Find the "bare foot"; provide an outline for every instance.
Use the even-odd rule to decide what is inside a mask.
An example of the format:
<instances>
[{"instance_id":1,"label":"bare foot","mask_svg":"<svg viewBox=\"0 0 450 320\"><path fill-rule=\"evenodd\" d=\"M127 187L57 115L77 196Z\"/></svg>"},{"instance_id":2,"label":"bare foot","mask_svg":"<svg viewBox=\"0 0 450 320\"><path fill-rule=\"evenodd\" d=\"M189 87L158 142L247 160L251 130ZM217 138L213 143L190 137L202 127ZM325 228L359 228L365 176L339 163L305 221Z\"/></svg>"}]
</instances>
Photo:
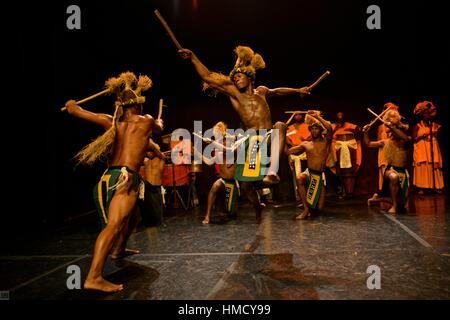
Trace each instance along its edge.
<instances>
[{"instance_id":1,"label":"bare foot","mask_svg":"<svg viewBox=\"0 0 450 320\"><path fill-rule=\"evenodd\" d=\"M397 212L394 206L392 206L388 211L388 213L392 214L396 214Z\"/></svg>"},{"instance_id":2,"label":"bare foot","mask_svg":"<svg viewBox=\"0 0 450 320\"><path fill-rule=\"evenodd\" d=\"M202 222L202 224L209 224L209 218L205 218Z\"/></svg>"},{"instance_id":3,"label":"bare foot","mask_svg":"<svg viewBox=\"0 0 450 320\"><path fill-rule=\"evenodd\" d=\"M377 201L375 200L379 200L379 197L377 193L373 193L375 194L372 196L373 197L367 200L367 205L370 206L371 206L372 202Z\"/></svg>"},{"instance_id":4,"label":"bare foot","mask_svg":"<svg viewBox=\"0 0 450 320\"><path fill-rule=\"evenodd\" d=\"M98 278L100 279L93 280L87 279L84 283L83 288L87 290L95 290L112 293L113 292L117 292L123 290L123 284L116 285L102 278Z\"/></svg>"},{"instance_id":5,"label":"bare foot","mask_svg":"<svg viewBox=\"0 0 450 320\"><path fill-rule=\"evenodd\" d=\"M138 254L141 252L138 250L130 249L126 249L122 252L113 252L111 255L111 259L115 260L117 259L121 259L131 255Z\"/></svg>"},{"instance_id":6,"label":"bare foot","mask_svg":"<svg viewBox=\"0 0 450 320\"><path fill-rule=\"evenodd\" d=\"M269 174L263 178L263 184L266 186L279 183L280 181L280 179L278 175L276 174Z\"/></svg>"},{"instance_id":7,"label":"bare foot","mask_svg":"<svg viewBox=\"0 0 450 320\"><path fill-rule=\"evenodd\" d=\"M295 220L301 220L305 219L310 216L310 214L309 210L304 210L304 211L298 214L295 218Z\"/></svg>"}]
</instances>

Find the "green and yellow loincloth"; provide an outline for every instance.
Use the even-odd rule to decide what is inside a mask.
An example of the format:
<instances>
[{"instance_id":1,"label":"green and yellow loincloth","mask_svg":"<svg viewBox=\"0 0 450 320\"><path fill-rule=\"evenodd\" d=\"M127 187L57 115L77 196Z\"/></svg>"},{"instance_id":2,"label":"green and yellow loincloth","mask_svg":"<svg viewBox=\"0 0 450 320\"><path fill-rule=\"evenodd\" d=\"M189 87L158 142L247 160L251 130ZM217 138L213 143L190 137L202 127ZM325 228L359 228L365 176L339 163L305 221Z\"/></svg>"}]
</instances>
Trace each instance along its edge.
<instances>
[{"instance_id":1,"label":"green and yellow loincloth","mask_svg":"<svg viewBox=\"0 0 450 320\"><path fill-rule=\"evenodd\" d=\"M111 200L112 199L117 188L118 183L121 176L123 175L122 168L125 168L129 175L132 180L129 190L133 190L137 191L139 188L141 180L139 174L133 170L130 169L123 166L113 166L115 167L110 167L105 171L100 180L94 187L93 191L94 201L102 224L102 228L104 228L108 221L109 208Z\"/></svg>"},{"instance_id":2,"label":"green and yellow loincloth","mask_svg":"<svg viewBox=\"0 0 450 320\"><path fill-rule=\"evenodd\" d=\"M238 200L240 194L239 187L237 180L233 179L229 179L221 178L221 182L224 184L225 188L225 204L226 212L232 215L236 213L236 207Z\"/></svg>"},{"instance_id":3,"label":"green and yellow loincloth","mask_svg":"<svg viewBox=\"0 0 450 320\"><path fill-rule=\"evenodd\" d=\"M264 176L265 176L270 164L268 157L270 157L270 131L264 135L252 135L245 142L244 148L245 150L245 162L240 164L239 154L238 156L235 174L235 179L239 181L250 182L263 180Z\"/></svg>"},{"instance_id":4,"label":"green and yellow loincloth","mask_svg":"<svg viewBox=\"0 0 450 320\"><path fill-rule=\"evenodd\" d=\"M326 186L326 181L324 172L317 171L309 169L306 169L304 173L307 175L306 201L309 208L316 209L324 186Z\"/></svg>"},{"instance_id":5,"label":"green and yellow loincloth","mask_svg":"<svg viewBox=\"0 0 450 320\"><path fill-rule=\"evenodd\" d=\"M387 170L395 171L398 177L398 182L400 190L399 189L401 198L403 204L406 203L409 187L409 174L407 169L403 168L397 167L390 165L391 166L387 166L384 172L383 177ZM390 180L385 177L384 177L382 190L381 195L384 196L391 196L390 192L389 181Z\"/></svg>"}]
</instances>

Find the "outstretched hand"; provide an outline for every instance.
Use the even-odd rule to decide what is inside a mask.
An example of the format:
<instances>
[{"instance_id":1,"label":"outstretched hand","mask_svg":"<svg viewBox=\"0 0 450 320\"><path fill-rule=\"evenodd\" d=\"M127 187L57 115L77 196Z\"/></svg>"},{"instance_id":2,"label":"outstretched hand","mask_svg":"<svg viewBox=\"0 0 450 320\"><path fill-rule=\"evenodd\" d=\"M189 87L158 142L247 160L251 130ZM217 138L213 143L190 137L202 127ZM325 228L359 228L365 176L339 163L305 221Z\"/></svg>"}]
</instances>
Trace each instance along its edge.
<instances>
[{"instance_id":1,"label":"outstretched hand","mask_svg":"<svg viewBox=\"0 0 450 320\"><path fill-rule=\"evenodd\" d=\"M304 97L306 95L310 95L311 93L311 89L307 86L305 87L301 87L303 88L298 89L298 91L301 97Z\"/></svg>"},{"instance_id":2,"label":"outstretched hand","mask_svg":"<svg viewBox=\"0 0 450 320\"><path fill-rule=\"evenodd\" d=\"M76 108L80 108L77 104L75 100L68 100L65 105L66 110L70 113L76 109Z\"/></svg>"},{"instance_id":3,"label":"outstretched hand","mask_svg":"<svg viewBox=\"0 0 450 320\"><path fill-rule=\"evenodd\" d=\"M362 128L362 132L364 132L364 133L369 131L371 126L368 124L366 125Z\"/></svg>"},{"instance_id":4,"label":"outstretched hand","mask_svg":"<svg viewBox=\"0 0 450 320\"><path fill-rule=\"evenodd\" d=\"M178 50L178 52L183 59L191 59L193 55L193 52L191 50L187 49L183 49L185 48Z\"/></svg>"}]
</instances>

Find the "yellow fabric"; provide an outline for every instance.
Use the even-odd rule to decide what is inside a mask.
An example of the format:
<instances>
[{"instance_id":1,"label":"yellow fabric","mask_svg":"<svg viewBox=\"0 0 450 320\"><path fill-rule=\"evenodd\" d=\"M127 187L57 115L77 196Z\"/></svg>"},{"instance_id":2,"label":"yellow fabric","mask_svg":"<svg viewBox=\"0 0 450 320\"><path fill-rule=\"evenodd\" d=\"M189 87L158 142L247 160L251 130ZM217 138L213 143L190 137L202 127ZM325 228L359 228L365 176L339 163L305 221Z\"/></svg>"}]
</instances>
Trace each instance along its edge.
<instances>
[{"instance_id":1,"label":"yellow fabric","mask_svg":"<svg viewBox=\"0 0 450 320\"><path fill-rule=\"evenodd\" d=\"M356 151L357 147L357 143L355 139L351 139L353 140L343 141L336 141L335 146L336 150L341 150L340 155L340 168L350 168L352 167L350 151L349 148L355 149Z\"/></svg>"},{"instance_id":2,"label":"yellow fabric","mask_svg":"<svg viewBox=\"0 0 450 320\"><path fill-rule=\"evenodd\" d=\"M307 160L307 157L306 152L301 153L303 154L297 155L289 155L290 159L290 160L294 162L294 168L296 178L300 173L302 173L303 172L301 164L302 159L303 160Z\"/></svg>"}]
</instances>

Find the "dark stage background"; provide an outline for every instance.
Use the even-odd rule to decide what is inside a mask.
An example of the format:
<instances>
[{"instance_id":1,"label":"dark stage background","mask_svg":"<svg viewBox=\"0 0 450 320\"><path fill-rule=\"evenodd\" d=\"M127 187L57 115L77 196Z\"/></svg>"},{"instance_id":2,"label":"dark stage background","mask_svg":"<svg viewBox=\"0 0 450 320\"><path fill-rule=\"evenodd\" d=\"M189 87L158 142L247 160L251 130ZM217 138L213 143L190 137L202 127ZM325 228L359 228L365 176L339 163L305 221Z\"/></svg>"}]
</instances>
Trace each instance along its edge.
<instances>
[{"instance_id":1,"label":"dark stage background","mask_svg":"<svg viewBox=\"0 0 450 320\"><path fill-rule=\"evenodd\" d=\"M273 121L287 121L286 110L313 108L323 110L326 118L332 121L337 111L345 111L348 121L362 125L373 119L365 108L370 107L379 112L385 102L392 101L400 106L400 112L413 123L412 110L418 101L431 100L439 107L439 120L443 125L441 145L445 159L449 159L445 141L449 133L447 118L449 114L448 84L449 58L447 17L441 1L335 1L247 0L217 1L213 0L83 1L26 4L18 10L22 29L18 39L21 74L33 85L20 94L28 98L19 107L27 125L21 128L27 138L7 146L18 157L16 169L26 175L11 187L15 195L8 200L17 204L7 217L13 221L4 224L9 231L19 227L57 226L94 208L91 191L104 168L100 164L91 168L76 167L71 159L81 147L101 133L101 129L59 111L67 99L80 99L101 90L106 79L127 70L149 75L154 82L153 88L146 92L145 111L156 116L158 102L161 97L169 107L163 114L166 134L179 127L193 130L193 120L202 120L205 130L221 119L236 128L241 124L225 96L210 97L201 92L201 82L190 63L180 58L174 46L153 14L154 9L158 9L171 26L182 45L194 51L211 70L229 73L235 61L232 50L238 45L248 45L263 56L268 66L257 74L256 85L297 87L310 84L327 69L332 75L318 86L309 97L273 98L269 100ZM376 190L376 151L364 150L357 190L363 194ZM381 30L370 30L366 27L367 7L375 3L381 7ZM77 4L81 9L81 30L67 30L67 6ZM113 97L105 96L84 105L88 110L112 113ZM285 161L280 171L285 180L275 192L278 197L292 193ZM199 193L204 196L212 182L210 177L199 177L204 184Z\"/></svg>"}]
</instances>

